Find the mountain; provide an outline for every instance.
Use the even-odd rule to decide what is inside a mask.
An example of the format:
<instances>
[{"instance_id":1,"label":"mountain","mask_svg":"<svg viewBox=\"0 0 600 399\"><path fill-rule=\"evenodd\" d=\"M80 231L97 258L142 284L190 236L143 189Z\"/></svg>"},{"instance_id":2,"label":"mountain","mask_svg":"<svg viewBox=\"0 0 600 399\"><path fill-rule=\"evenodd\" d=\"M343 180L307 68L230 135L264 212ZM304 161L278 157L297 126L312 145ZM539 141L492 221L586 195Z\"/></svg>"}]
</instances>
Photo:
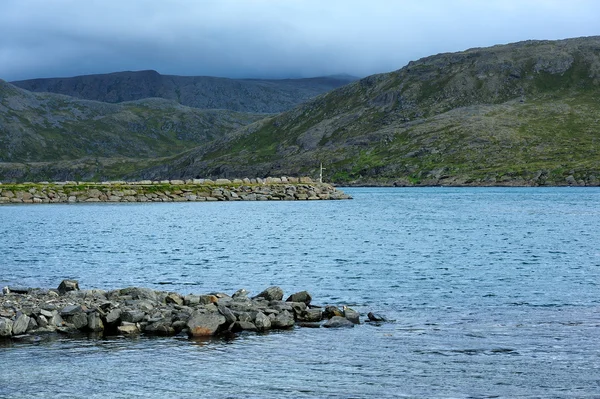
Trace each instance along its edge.
<instances>
[{"instance_id":1,"label":"mountain","mask_svg":"<svg viewBox=\"0 0 600 399\"><path fill-rule=\"evenodd\" d=\"M91 171L81 174L82 165L87 165L95 172L116 176L131 172L141 167L162 162L159 158L171 156L222 137L243 126L263 118L265 114L242 113L226 110L202 110L184 106L172 101L161 99L150 99L114 104L79 99L51 93L32 93L0 80L0 179L14 179L43 180L74 176L92 177ZM64 171L48 175L44 170L59 170L61 164Z\"/></svg>"},{"instance_id":2,"label":"mountain","mask_svg":"<svg viewBox=\"0 0 600 399\"><path fill-rule=\"evenodd\" d=\"M113 103L139 100L147 98L162 98L172 100L186 106L205 109L227 109L240 112L265 113L278 113L289 109L318 95L352 82L358 78L347 75L339 75L302 79L264 80L256 79L234 79L199 76L184 76L162 75L155 71L123 72L62 78L36 79L10 82L16 86L32 92L50 92L85 99Z\"/></svg>"},{"instance_id":3,"label":"mountain","mask_svg":"<svg viewBox=\"0 0 600 399\"><path fill-rule=\"evenodd\" d=\"M412 62L396 72L370 76L325 94L281 114L243 127L233 134L177 156L171 162L144 170L139 175L147 177L186 177L199 176L214 177L284 175L316 175L319 164L323 161L326 179L340 184L417 185L598 185L600 177L600 36L552 41L530 41L435 55Z\"/></svg>"}]
</instances>

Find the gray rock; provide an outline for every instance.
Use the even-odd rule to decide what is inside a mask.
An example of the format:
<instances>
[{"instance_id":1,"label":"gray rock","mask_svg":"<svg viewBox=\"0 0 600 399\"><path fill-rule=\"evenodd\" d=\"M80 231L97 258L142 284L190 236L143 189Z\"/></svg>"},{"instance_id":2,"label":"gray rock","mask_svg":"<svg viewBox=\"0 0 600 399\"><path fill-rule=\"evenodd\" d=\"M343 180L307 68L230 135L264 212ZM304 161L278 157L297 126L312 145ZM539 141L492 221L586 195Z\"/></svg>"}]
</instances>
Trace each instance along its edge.
<instances>
[{"instance_id":1,"label":"gray rock","mask_svg":"<svg viewBox=\"0 0 600 399\"><path fill-rule=\"evenodd\" d=\"M48 326L48 320L45 316L40 314L37 318L37 322L39 327L44 328Z\"/></svg>"},{"instance_id":2,"label":"gray rock","mask_svg":"<svg viewBox=\"0 0 600 399\"><path fill-rule=\"evenodd\" d=\"M322 313L320 309L307 309L298 319L304 322L318 322L322 320Z\"/></svg>"},{"instance_id":3,"label":"gray rock","mask_svg":"<svg viewBox=\"0 0 600 399\"><path fill-rule=\"evenodd\" d=\"M233 299L247 299L248 297L248 291L242 288L235 292L232 296Z\"/></svg>"},{"instance_id":4,"label":"gray rock","mask_svg":"<svg viewBox=\"0 0 600 399\"><path fill-rule=\"evenodd\" d=\"M348 320L355 324L360 324L360 313L350 308L346 307L345 306L343 310L344 312L344 317Z\"/></svg>"},{"instance_id":5,"label":"gray rock","mask_svg":"<svg viewBox=\"0 0 600 399\"><path fill-rule=\"evenodd\" d=\"M60 315L57 311L52 312L52 316L49 321L49 324L53 326L58 327L62 326L64 321Z\"/></svg>"},{"instance_id":6,"label":"gray rock","mask_svg":"<svg viewBox=\"0 0 600 399\"><path fill-rule=\"evenodd\" d=\"M69 321L73 324L75 328L80 329L80 330L86 328L88 325L88 317L85 313L81 312L69 317Z\"/></svg>"},{"instance_id":7,"label":"gray rock","mask_svg":"<svg viewBox=\"0 0 600 399\"><path fill-rule=\"evenodd\" d=\"M328 321L323 324L323 327L330 328L349 328L354 327L355 324L343 317L339 316L332 316Z\"/></svg>"},{"instance_id":8,"label":"gray rock","mask_svg":"<svg viewBox=\"0 0 600 399\"><path fill-rule=\"evenodd\" d=\"M38 329L38 324L35 318L36 317L31 316L29 322L27 329L27 331L30 331Z\"/></svg>"},{"instance_id":9,"label":"gray rock","mask_svg":"<svg viewBox=\"0 0 600 399\"><path fill-rule=\"evenodd\" d=\"M282 300L283 296L283 291L280 287L276 286L273 286L266 289L257 295L255 298L264 298L270 301L276 300L278 301Z\"/></svg>"},{"instance_id":10,"label":"gray rock","mask_svg":"<svg viewBox=\"0 0 600 399\"><path fill-rule=\"evenodd\" d=\"M13 323L11 319L0 317L0 337L9 337L12 335Z\"/></svg>"},{"instance_id":11,"label":"gray rock","mask_svg":"<svg viewBox=\"0 0 600 399\"><path fill-rule=\"evenodd\" d=\"M218 302L218 298L214 295L200 295L199 298L199 304L207 305L208 304L213 304Z\"/></svg>"},{"instance_id":12,"label":"gray rock","mask_svg":"<svg viewBox=\"0 0 600 399\"><path fill-rule=\"evenodd\" d=\"M105 318L106 324L111 324L109 325L117 324L120 322L122 310L117 308L112 310L107 314Z\"/></svg>"},{"instance_id":13,"label":"gray rock","mask_svg":"<svg viewBox=\"0 0 600 399\"><path fill-rule=\"evenodd\" d=\"M78 313L82 313L83 312L83 308L79 305L68 305L61 309L60 313L61 317L65 318L65 317L74 315Z\"/></svg>"},{"instance_id":14,"label":"gray rock","mask_svg":"<svg viewBox=\"0 0 600 399\"><path fill-rule=\"evenodd\" d=\"M372 312L371 312L369 312L367 316L370 322L384 322L388 320L383 316Z\"/></svg>"},{"instance_id":15,"label":"gray rock","mask_svg":"<svg viewBox=\"0 0 600 399\"><path fill-rule=\"evenodd\" d=\"M132 287L128 287L118 291L118 295L123 296L129 295L133 299L145 299L149 300L153 302L157 302L158 300L157 294L154 290L147 288Z\"/></svg>"},{"instance_id":16,"label":"gray rock","mask_svg":"<svg viewBox=\"0 0 600 399\"><path fill-rule=\"evenodd\" d=\"M139 310L135 309L136 310L123 310L121 313L121 320L126 322L135 323L140 321L144 319L145 313Z\"/></svg>"},{"instance_id":17,"label":"gray rock","mask_svg":"<svg viewBox=\"0 0 600 399\"><path fill-rule=\"evenodd\" d=\"M51 311L44 309L40 309L40 313L41 315L47 317L45 318L50 318L54 315L53 314Z\"/></svg>"},{"instance_id":18,"label":"gray rock","mask_svg":"<svg viewBox=\"0 0 600 399\"><path fill-rule=\"evenodd\" d=\"M168 293L165 299L165 303L170 304L182 305L184 304L184 300L179 294L170 292L172 293Z\"/></svg>"},{"instance_id":19,"label":"gray rock","mask_svg":"<svg viewBox=\"0 0 600 399\"><path fill-rule=\"evenodd\" d=\"M172 326L170 320L164 319L165 320L158 321L150 324L145 328L144 332L147 334L163 336L170 336L175 334L176 332Z\"/></svg>"},{"instance_id":20,"label":"gray rock","mask_svg":"<svg viewBox=\"0 0 600 399\"><path fill-rule=\"evenodd\" d=\"M58 287L58 290L59 294L63 295L70 291L75 291L79 290L79 285L77 280L63 280Z\"/></svg>"},{"instance_id":21,"label":"gray rock","mask_svg":"<svg viewBox=\"0 0 600 399\"><path fill-rule=\"evenodd\" d=\"M24 314L20 314L16 319L12 327L12 331L13 335L18 335L23 334L26 332L29 325L30 317Z\"/></svg>"},{"instance_id":22,"label":"gray rock","mask_svg":"<svg viewBox=\"0 0 600 399\"><path fill-rule=\"evenodd\" d=\"M139 328L134 324L125 324L127 325L122 325L117 327L118 332L123 335L132 335L139 334L140 332Z\"/></svg>"},{"instance_id":23,"label":"gray rock","mask_svg":"<svg viewBox=\"0 0 600 399\"><path fill-rule=\"evenodd\" d=\"M225 317L228 324L232 324L233 323L237 320L236 317L232 311L228 308L222 305L219 305L218 308L219 313Z\"/></svg>"},{"instance_id":24,"label":"gray rock","mask_svg":"<svg viewBox=\"0 0 600 399\"><path fill-rule=\"evenodd\" d=\"M297 293L290 295L286 301L287 302L302 302L306 304L307 305L309 305L312 299L311 295L306 291L302 291Z\"/></svg>"},{"instance_id":25,"label":"gray rock","mask_svg":"<svg viewBox=\"0 0 600 399\"><path fill-rule=\"evenodd\" d=\"M221 327L227 323L227 319L222 315L218 313L208 313L194 312L187 323L188 330L188 334L193 337L209 336L214 335L218 332Z\"/></svg>"},{"instance_id":26,"label":"gray rock","mask_svg":"<svg viewBox=\"0 0 600 399\"><path fill-rule=\"evenodd\" d=\"M184 298L184 303L186 306L190 306L197 305L200 303L200 300L198 295L186 295Z\"/></svg>"},{"instance_id":27,"label":"gray rock","mask_svg":"<svg viewBox=\"0 0 600 399\"><path fill-rule=\"evenodd\" d=\"M254 332L258 331L258 330L255 324L251 322L247 321L238 321L231 325L229 330L232 332L247 331L254 331Z\"/></svg>"},{"instance_id":28,"label":"gray rock","mask_svg":"<svg viewBox=\"0 0 600 399\"><path fill-rule=\"evenodd\" d=\"M97 312L93 312L89 314L88 315L88 329L91 331L98 332L103 330L104 326L101 318L99 313Z\"/></svg>"},{"instance_id":29,"label":"gray rock","mask_svg":"<svg viewBox=\"0 0 600 399\"><path fill-rule=\"evenodd\" d=\"M7 295L11 292L10 291L9 287L6 286L2 288L2 293L3 295Z\"/></svg>"},{"instance_id":30,"label":"gray rock","mask_svg":"<svg viewBox=\"0 0 600 399\"><path fill-rule=\"evenodd\" d=\"M292 315L287 311L285 310L274 316L271 320L271 324L272 328L281 329L285 329L290 328L294 326L294 319Z\"/></svg>"},{"instance_id":31,"label":"gray rock","mask_svg":"<svg viewBox=\"0 0 600 399\"><path fill-rule=\"evenodd\" d=\"M259 331L265 331L271 329L271 322L268 316L261 312L258 312L255 318L255 322L254 323Z\"/></svg>"},{"instance_id":32,"label":"gray rock","mask_svg":"<svg viewBox=\"0 0 600 399\"><path fill-rule=\"evenodd\" d=\"M326 307L323 313L323 317L328 319L334 317L343 317L343 313L340 309L335 306L326 306Z\"/></svg>"}]
</instances>

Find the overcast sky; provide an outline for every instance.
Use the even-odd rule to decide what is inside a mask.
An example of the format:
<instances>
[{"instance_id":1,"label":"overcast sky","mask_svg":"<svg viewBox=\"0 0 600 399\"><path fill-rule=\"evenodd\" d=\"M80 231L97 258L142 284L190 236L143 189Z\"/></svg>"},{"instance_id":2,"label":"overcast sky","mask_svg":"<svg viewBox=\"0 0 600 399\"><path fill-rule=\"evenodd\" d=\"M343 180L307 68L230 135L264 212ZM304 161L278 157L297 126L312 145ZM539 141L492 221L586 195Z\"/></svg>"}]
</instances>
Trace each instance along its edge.
<instances>
[{"instance_id":1,"label":"overcast sky","mask_svg":"<svg viewBox=\"0 0 600 399\"><path fill-rule=\"evenodd\" d=\"M531 39L557 39L600 34L600 1L592 0L259 0L0 0L0 78L8 81L41 77L57 77L131 70L153 69L165 74L271 78L306 77L343 73L362 76L399 69L411 60L442 52L449 52Z\"/></svg>"}]
</instances>

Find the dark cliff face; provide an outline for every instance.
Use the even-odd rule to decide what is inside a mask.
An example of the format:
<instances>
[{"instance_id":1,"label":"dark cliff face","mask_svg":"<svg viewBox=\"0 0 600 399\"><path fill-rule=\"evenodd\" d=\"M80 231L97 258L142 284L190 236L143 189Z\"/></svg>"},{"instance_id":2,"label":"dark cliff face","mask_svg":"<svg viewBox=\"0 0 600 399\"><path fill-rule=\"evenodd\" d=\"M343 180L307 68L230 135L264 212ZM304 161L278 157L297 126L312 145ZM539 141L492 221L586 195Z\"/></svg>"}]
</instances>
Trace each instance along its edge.
<instances>
[{"instance_id":1,"label":"dark cliff face","mask_svg":"<svg viewBox=\"0 0 600 399\"><path fill-rule=\"evenodd\" d=\"M531 41L436 55L412 62L395 72L371 76L335 90L270 119L245 127L225 139L190 152L176 160L146 173L225 176L299 173L314 175L320 162L326 163L326 178L339 183L410 184L598 184L600 168L600 36L556 41Z\"/></svg>"},{"instance_id":2,"label":"dark cliff face","mask_svg":"<svg viewBox=\"0 0 600 399\"><path fill-rule=\"evenodd\" d=\"M275 113L282 112L321 94L356 80L350 76L338 76L301 79L268 80L250 79L231 79L214 77L161 75L155 71L138 71L62 78L37 79L11 82L16 86L34 92L50 92L85 99L113 103L117 103L155 97L172 100L187 106L206 109L225 109L242 112L267 113Z\"/></svg>"}]
</instances>

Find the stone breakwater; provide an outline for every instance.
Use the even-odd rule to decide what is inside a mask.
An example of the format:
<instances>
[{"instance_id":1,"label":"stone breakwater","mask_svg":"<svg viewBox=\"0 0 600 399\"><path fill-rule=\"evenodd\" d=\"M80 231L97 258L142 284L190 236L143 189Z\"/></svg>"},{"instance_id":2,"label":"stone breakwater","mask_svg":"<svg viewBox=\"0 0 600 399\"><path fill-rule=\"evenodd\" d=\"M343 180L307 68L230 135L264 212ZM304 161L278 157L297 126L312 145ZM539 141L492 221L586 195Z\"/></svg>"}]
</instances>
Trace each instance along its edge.
<instances>
[{"instance_id":1,"label":"stone breakwater","mask_svg":"<svg viewBox=\"0 0 600 399\"><path fill-rule=\"evenodd\" d=\"M313 182L310 178L280 177L282 178L250 179L218 179L214 181L207 179L174 180L129 182L121 181L96 183L92 182L51 182L11 184L0 184L0 204L13 203L62 203L105 202L163 202L238 201L293 200L335 200L352 198L329 184Z\"/></svg>"},{"instance_id":2,"label":"stone breakwater","mask_svg":"<svg viewBox=\"0 0 600 399\"><path fill-rule=\"evenodd\" d=\"M361 314L347 307L321 306L312 305L312 296L306 291L294 293L285 300L283 290L276 286L270 287L251 298L246 290L241 289L231 295L220 293L182 295L174 292L158 291L147 288L132 287L107 291L96 289L80 290L77 280L63 280L57 289L40 289L5 287L0 298L0 339L21 339L49 334L66 334L97 333L104 336L119 335L129 336L141 334L162 336L185 335L192 337L203 337L239 333L243 331L264 332L273 329L290 329L297 325L307 327L353 327L361 322ZM365 321L382 322L383 317L370 313Z\"/></svg>"}]
</instances>

